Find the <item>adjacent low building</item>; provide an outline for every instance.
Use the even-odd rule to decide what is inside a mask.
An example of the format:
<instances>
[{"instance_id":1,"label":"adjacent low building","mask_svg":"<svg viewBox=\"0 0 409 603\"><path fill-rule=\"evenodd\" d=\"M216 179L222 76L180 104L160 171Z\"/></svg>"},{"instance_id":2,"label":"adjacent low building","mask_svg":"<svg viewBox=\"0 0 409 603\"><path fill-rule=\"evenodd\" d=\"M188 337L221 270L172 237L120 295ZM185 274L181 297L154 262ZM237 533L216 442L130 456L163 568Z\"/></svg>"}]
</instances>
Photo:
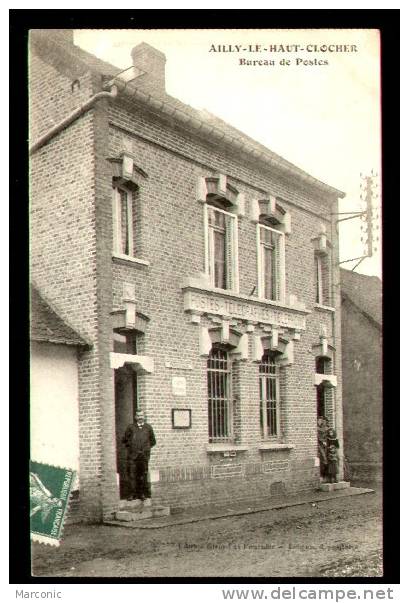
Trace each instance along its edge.
<instances>
[{"instance_id":1,"label":"adjacent low building","mask_svg":"<svg viewBox=\"0 0 409 603\"><path fill-rule=\"evenodd\" d=\"M344 378L343 396L344 404L344 428L345 452L350 470L351 480L380 480L382 476L383 434L382 351L382 286L379 278L341 269L342 321L342 366Z\"/></svg>"},{"instance_id":2,"label":"adjacent low building","mask_svg":"<svg viewBox=\"0 0 409 603\"><path fill-rule=\"evenodd\" d=\"M317 414L325 414L337 429L342 451L341 335L337 229L334 216L343 193L313 177L213 115L193 109L165 93L165 54L143 42L133 49L126 83L119 70L73 45L72 31L33 30L30 37L31 159L31 271L39 290L58 306L60 315L91 342L78 356L78 392L79 520L98 521L112 517L127 492L125 453L121 440L136 407L145 411L158 439L150 463L154 500L172 507L287 494L314 489L320 484L317 451Z\"/></svg>"},{"instance_id":3,"label":"adjacent low building","mask_svg":"<svg viewBox=\"0 0 409 603\"><path fill-rule=\"evenodd\" d=\"M79 474L80 451L79 442L79 365L81 353L90 348L90 344L68 324L39 292L34 284L31 288L30 312L31 324L30 340L31 364L30 395L30 423L31 429L30 446L31 458L40 462L74 469ZM79 488L78 479L74 485L75 497Z\"/></svg>"}]
</instances>

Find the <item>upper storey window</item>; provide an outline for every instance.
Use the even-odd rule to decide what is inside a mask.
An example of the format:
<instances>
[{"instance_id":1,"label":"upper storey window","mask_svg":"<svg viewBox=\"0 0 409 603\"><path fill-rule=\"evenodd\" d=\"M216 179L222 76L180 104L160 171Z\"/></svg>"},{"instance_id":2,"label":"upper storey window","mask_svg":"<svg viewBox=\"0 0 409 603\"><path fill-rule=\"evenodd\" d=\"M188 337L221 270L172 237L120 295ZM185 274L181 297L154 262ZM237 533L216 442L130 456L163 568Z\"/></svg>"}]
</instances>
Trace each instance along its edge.
<instances>
[{"instance_id":1,"label":"upper storey window","mask_svg":"<svg viewBox=\"0 0 409 603\"><path fill-rule=\"evenodd\" d=\"M258 279L258 296L263 299L285 302L285 238L291 231L291 216L282 206L277 203L275 197L270 196L265 199L252 199L251 220L256 223L257 233L257 257Z\"/></svg>"},{"instance_id":2,"label":"upper storey window","mask_svg":"<svg viewBox=\"0 0 409 603\"><path fill-rule=\"evenodd\" d=\"M237 285L237 217L225 211L206 204L207 222L207 233L208 271L211 283L214 287L231 290L235 290Z\"/></svg>"},{"instance_id":3,"label":"upper storey window","mask_svg":"<svg viewBox=\"0 0 409 603\"><path fill-rule=\"evenodd\" d=\"M315 269L315 302L319 304L323 304L324 297L323 294L323 259L321 255L316 254L314 255Z\"/></svg>"},{"instance_id":4,"label":"upper storey window","mask_svg":"<svg viewBox=\"0 0 409 603\"><path fill-rule=\"evenodd\" d=\"M113 253L130 257L135 257L137 251L136 246L136 204L133 192L125 188L113 186Z\"/></svg>"},{"instance_id":5,"label":"upper storey window","mask_svg":"<svg viewBox=\"0 0 409 603\"><path fill-rule=\"evenodd\" d=\"M204 204L205 271L211 285L216 288L238 292L239 288L238 261L238 215L242 215L243 201L238 192L232 185L227 182L226 177L220 174L219 176L199 180L199 186L198 199Z\"/></svg>"},{"instance_id":6,"label":"upper storey window","mask_svg":"<svg viewBox=\"0 0 409 603\"><path fill-rule=\"evenodd\" d=\"M119 156L108 158L112 169L112 201L113 245L112 254L113 258L129 261L135 264L149 265L148 261L142 258L143 244L142 217L143 207L141 192L148 177L147 173L141 168L137 166L132 156L128 152L122 151Z\"/></svg>"},{"instance_id":7,"label":"upper storey window","mask_svg":"<svg viewBox=\"0 0 409 603\"><path fill-rule=\"evenodd\" d=\"M274 229L258 223L257 227L258 249L258 285L259 297L266 299L277 301L284 301L285 295L285 267L284 263L285 247L285 238L283 233Z\"/></svg>"},{"instance_id":8,"label":"upper storey window","mask_svg":"<svg viewBox=\"0 0 409 603\"><path fill-rule=\"evenodd\" d=\"M332 301L331 290L331 245L326 235L326 229L324 225L321 225L319 234L315 237L312 240L314 247L314 282L315 286L314 297L315 303L321 305L330 306Z\"/></svg>"}]
</instances>

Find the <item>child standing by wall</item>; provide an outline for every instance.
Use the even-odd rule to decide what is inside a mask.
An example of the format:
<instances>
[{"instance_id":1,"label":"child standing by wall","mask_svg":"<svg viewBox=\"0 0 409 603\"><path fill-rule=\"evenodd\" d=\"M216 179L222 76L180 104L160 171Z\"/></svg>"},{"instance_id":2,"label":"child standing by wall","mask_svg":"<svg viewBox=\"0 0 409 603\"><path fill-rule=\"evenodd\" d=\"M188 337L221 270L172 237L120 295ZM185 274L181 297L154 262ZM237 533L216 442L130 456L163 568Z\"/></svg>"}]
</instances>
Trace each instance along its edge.
<instances>
[{"instance_id":1,"label":"child standing by wall","mask_svg":"<svg viewBox=\"0 0 409 603\"><path fill-rule=\"evenodd\" d=\"M339 461L339 457L337 449L335 445L331 444L328 449L327 454L327 473L328 479L330 483L337 483L337 478Z\"/></svg>"},{"instance_id":2,"label":"child standing by wall","mask_svg":"<svg viewBox=\"0 0 409 603\"><path fill-rule=\"evenodd\" d=\"M324 478L326 473L327 467L327 448L328 426L328 422L326 418L327 417L319 416L317 421L318 443L318 449L320 464L320 474L322 481Z\"/></svg>"}]
</instances>

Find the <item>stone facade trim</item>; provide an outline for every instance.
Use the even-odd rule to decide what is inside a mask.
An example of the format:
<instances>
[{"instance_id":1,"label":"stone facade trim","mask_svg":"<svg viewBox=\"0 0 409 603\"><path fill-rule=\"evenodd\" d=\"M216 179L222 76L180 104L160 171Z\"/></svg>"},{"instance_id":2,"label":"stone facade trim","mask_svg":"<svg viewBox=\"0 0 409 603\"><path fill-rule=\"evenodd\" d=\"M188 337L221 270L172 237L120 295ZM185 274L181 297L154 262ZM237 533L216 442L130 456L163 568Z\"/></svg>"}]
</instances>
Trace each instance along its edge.
<instances>
[{"instance_id":1,"label":"stone facade trim","mask_svg":"<svg viewBox=\"0 0 409 603\"><path fill-rule=\"evenodd\" d=\"M263 442L258 445L259 450L291 450L295 448L294 445L289 444L285 443L280 443L272 441L270 442Z\"/></svg>"},{"instance_id":2,"label":"stone facade trim","mask_svg":"<svg viewBox=\"0 0 409 603\"><path fill-rule=\"evenodd\" d=\"M110 366L112 369L116 369L120 368L126 364L131 365L135 372L140 373L146 373L150 374L154 372L154 362L152 358L147 356L110 352Z\"/></svg>"},{"instance_id":3,"label":"stone facade trim","mask_svg":"<svg viewBox=\"0 0 409 603\"><path fill-rule=\"evenodd\" d=\"M248 446L235 444L223 443L215 443L213 444L207 444L206 449L207 453L215 453L235 451L243 452L248 450Z\"/></svg>"},{"instance_id":4,"label":"stone facade trim","mask_svg":"<svg viewBox=\"0 0 409 603\"><path fill-rule=\"evenodd\" d=\"M310 313L305 307L299 303L293 306L268 300L263 300L226 290L209 287L202 279L187 279L181 286L184 296L184 310L195 315L212 314L227 318L235 317L253 324L269 324L294 329L298 331L306 329L305 316Z\"/></svg>"},{"instance_id":5,"label":"stone facade trim","mask_svg":"<svg viewBox=\"0 0 409 603\"><path fill-rule=\"evenodd\" d=\"M323 384L330 387L337 387L337 379L336 375L330 374L325 374L315 373L314 380L314 385L317 386Z\"/></svg>"}]
</instances>

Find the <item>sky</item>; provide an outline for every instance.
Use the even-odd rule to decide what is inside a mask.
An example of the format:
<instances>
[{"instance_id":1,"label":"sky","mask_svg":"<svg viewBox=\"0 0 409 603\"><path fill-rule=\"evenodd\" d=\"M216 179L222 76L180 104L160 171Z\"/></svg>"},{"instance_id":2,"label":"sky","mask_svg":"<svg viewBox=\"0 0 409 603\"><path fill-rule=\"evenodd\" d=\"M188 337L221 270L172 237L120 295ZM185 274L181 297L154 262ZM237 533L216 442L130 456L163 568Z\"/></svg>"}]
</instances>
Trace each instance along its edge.
<instances>
[{"instance_id":1,"label":"sky","mask_svg":"<svg viewBox=\"0 0 409 603\"><path fill-rule=\"evenodd\" d=\"M207 109L318 179L347 193L339 206L339 212L361 211L364 207L360 198L361 174L369 175L372 169L379 177L375 181L380 185L380 100L379 33L375 30L203 30L153 30L131 29L127 30L75 30L74 43L117 67L126 68L132 66L131 49L143 40L166 54L166 87L169 94L198 109ZM340 223L340 261L356 258L365 254L360 218ZM380 240L373 257L365 259L357 268L357 272L381 277ZM316 51L330 45L337 45L344 50L338 52ZM247 61L274 61L274 65L246 64ZM356 264L356 260L341 265L351 270ZM380 194L374 205L380 207Z\"/></svg>"}]
</instances>

